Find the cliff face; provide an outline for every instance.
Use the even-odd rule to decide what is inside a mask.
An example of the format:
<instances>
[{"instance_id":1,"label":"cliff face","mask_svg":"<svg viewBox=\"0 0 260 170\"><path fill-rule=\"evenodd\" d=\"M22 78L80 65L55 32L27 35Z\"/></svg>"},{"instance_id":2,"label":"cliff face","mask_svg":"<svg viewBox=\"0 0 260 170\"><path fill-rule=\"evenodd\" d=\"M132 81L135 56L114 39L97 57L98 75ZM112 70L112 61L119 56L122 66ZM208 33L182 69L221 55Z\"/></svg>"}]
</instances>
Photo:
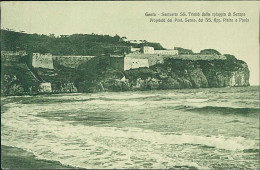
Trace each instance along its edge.
<instances>
[{"instance_id":1,"label":"cliff face","mask_svg":"<svg viewBox=\"0 0 260 170\"><path fill-rule=\"evenodd\" d=\"M40 85L45 82L51 82L51 88L53 93L60 93L75 92L79 92L75 86L73 80L74 75L72 70L68 71L63 70L61 71L55 70L55 71L47 69L35 69L29 68L26 64L22 62L18 63L12 63L11 62L2 64L1 71L1 94L6 95L17 95L32 94L36 94L41 92Z\"/></svg>"},{"instance_id":2,"label":"cliff face","mask_svg":"<svg viewBox=\"0 0 260 170\"><path fill-rule=\"evenodd\" d=\"M227 87L228 86L249 86L249 71L246 63L242 61L238 60L210 60L212 61L200 60L196 61L176 59L168 59L162 64L158 64L149 68L141 68L132 70L124 71L125 78L119 77L121 76L111 78L112 73L108 74L110 76L105 76L104 72L102 73L103 77L97 81L88 84L87 81L79 84L79 91L82 92L114 91L142 90L176 89L193 88Z\"/></svg>"},{"instance_id":3,"label":"cliff face","mask_svg":"<svg viewBox=\"0 0 260 170\"><path fill-rule=\"evenodd\" d=\"M209 73L205 73L207 77L209 83L209 87L218 87L235 86L248 86L249 84L248 80L249 74L249 72L248 71L244 71L240 70L242 71L230 71Z\"/></svg>"},{"instance_id":4,"label":"cliff face","mask_svg":"<svg viewBox=\"0 0 260 170\"><path fill-rule=\"evenodd\" d=\"M200 62L203 72L205 75L208 81L209 87L216 87L237 86L249 86L249 71L248 67L246 63L240 60L237 60L233 59L231 60L227 60L219 61L219 60L207 62L203 61Z\"/></svg>"},{"instance_id":5,"label":"cliff face","mask_svg":"<svg viewBox=\"0 0 260 170\"><path fill-rule=\"evenodd\" d=\"M7 95L14 95L34 93L38 93L40 81L49 82L51 83L52 92L57 93L80 92L120 91L141 90L180 89L189 88L205 88L216 87L239 86L249 86L249 72L247 64L242 61L234 59L220 60L196 60L198 61L175 59L171 58L165 59L164 63L155 65L148 68L141 68L124 71L115 70L110 67L107 57L97 57L96 59L82 65L78 69L66 68L60 68L53 70L39 68L30 70L24 63L9 63L2 66L1 93ZM35 73L33 76L31 72Z\"/></svg>"}]
</instances>

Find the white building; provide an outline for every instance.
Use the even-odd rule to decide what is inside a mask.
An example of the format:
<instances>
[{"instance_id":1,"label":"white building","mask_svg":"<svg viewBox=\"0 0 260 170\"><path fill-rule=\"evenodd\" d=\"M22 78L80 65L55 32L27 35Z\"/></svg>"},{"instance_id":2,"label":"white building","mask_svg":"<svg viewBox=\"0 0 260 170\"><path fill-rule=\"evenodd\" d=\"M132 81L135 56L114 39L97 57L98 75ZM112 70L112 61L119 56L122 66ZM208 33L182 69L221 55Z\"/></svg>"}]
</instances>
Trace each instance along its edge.
<instances>
[{"instance_id":1,"label":"white building","mask_svg":"<svg viewBox=\"0 0 260 170\"><path fill-rule=\"evenodd\" d=\"M143 47L142 48L142 52L145 54L154 54L154 48L153 47L145 46Z\"/></svg>"},{"instance_id":2,"label":"white building","mask_svg":"<svg viewBox=\"0 0 260 170\"><path fill-rule=\"evenodd\" d=\"M149 66L148 59L133 58L129 57L124 57L124 70L137 69L135 68L145 67L149 68Z\"/></svg>"},{"instance_id":3,"label":"white building","mask_svg":"<svg viewBox=\"0 0 260 170\"><path fill-rule=\"evenodd\" d=\"M110 63L113 68L122 71L133 69L136 69L141 67L145 67L149 68L149 66L148 59L135 58L127 57L110 57Z\"/></svg>"},{"instance_id":4,"label":"white building","mask_svg":"<svg viewBox=\"0 0 260 170\"><path fill-rule=\"evenodd\" d=\"M142 52L145 54L152 54L167 55L178 55L178 50L169 49L165 50L154 50L154 49L153 47L145 46L142 48Z\"/></svg>"},{"instance_id":5,"label":"white building","mask_svg":"<svg viewBox=\"0 0 260 170\"><path fill-rule=\"evenodd\" d=\"M51 83L47 82L43 82L45 83L41 83L39 86L39 92L46 93L52 92Z\"/></svg>"},{"instance_id":6,"label":"white building","mask_svg":"<svg viewBox=\"0 0 260 170\"><path fill-rule=\"evenodd\" d=\"M138 52L142 49L138 48L135 48L131 47L131 52Z\"/></svg>"}]
</instances>

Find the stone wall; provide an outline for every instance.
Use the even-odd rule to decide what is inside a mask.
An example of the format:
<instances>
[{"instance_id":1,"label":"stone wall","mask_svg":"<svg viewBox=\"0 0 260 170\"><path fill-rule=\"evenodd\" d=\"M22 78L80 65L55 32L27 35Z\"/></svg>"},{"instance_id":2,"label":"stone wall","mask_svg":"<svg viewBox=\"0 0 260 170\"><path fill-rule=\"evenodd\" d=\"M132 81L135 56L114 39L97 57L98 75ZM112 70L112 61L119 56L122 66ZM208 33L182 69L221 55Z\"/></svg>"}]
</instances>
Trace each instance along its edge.
<instances>
[{"instance_id":1,"label":"stone wall","mask_svg":"<svg viewBox=\"0 0 260 170\"><path fill-rule=\"evenodd\" d=\"M23 56L27 55L26 51L22 50L24 51L1 51L1 55L4 55L9 56L7 55L12 56Z\"/></svg>"},{"instance_id":2,"label":"stone wall","mask_svg":"<svg viewBox=\"0 0 260 170\"><path fill-rule=\"evenodd\" d=\"M26 51L1 51L1 61L4 62L16 62L20 61L20 60L23 56L27 55Z\"/></svg>"},{"instance_id":3,"label":"stone wall","mask_svg":"<svg viewBox=\"0 0 260 170\"><path fill-rule=\"evenodd\" d=\"M208 55L198 54L194 54L192 55L185 55L169 56L164 56L166 57L178 59L189 60L216 60L214 59L221 60L226 60L227 58L223 55Z\"/></svg>"},{"instance_id":4,"label":"stone wall","mask_svg":"<svg viewBox=\"0 0 260 170\"><path fill-rule=\"evenodd\" d=\"M141 51L145 54L154 54L154 48L153 47L145 46L143 47L142 47Z\"/></svg>"},{"instance_id":5,"label":"stone wall","mask_svg":"<svg viewBox=\"0 0 260 170\"><path fill-rule=\"evenodd\" d=\"M162 64L164 62L164 58L161 56L157 54L145 54L139 53L133 54L135 53L131 53L125 56L128 57L135 58L144 59L148 59L149 66L152 66L156 64Z\"/></svg>"},{"instance_id":6,"label":"stone wall","mask_svg":"<svg viewBox=\"0 0 260 170\"><path fill-rule=\"evenodd\" d=\"M146 67L150 68L149 67L148 59L133 58L129 57L110 57L110 66L115 69L122 71L133 69L134 69L142 67Z\"/></svg>"},{"instance_id":7,"label":"stone wall","mask_svg":"<svg viewBox=\"0 0 260 170\"><path fill-rule=\"evenodd\" d=\"M184 60L194 60L192 61L199 60L216 60L214 59L221 60L226 60L226 57L223 55L201 55L197 54L191 55L169 55L151 54L133 53L129 53L131 54L127 54L126 57L137 58L148 59L149 65L150 66L157 64L159 64L163 63L165 58L181 59Z\"/></svg>"},{"instance_id":8,"label":"stone wall","mask_svg":"<svg viewBox=\"0 0 260 170\"><path fill-rule=\"evenodd\" d=\"M137 69L135 68L145 67L149 68L149 66L148 59L133 58L129 57L125 57L124 60L124 70Z\"/></svg>"},{"instance_id":9,"label":"stone wall","mask_svg":"<svg viewBox=\"0 0 260 170\"><path fill-rule=\"evenodd\" d=\"M131 47L131 52L140 52L141 48L135 48Z\"/></svg>"},{"instance_id":10,"label":"stone wall","mask_svg":"<svg viewBox=\"0 0 260 170\"><path fill-rule=\"evenodd\" d=\"M46 53L48 54L33 53L32 60L32 67L37 68L43 68L50 69L54 69L53 65L53 61L52 54Z\"/></svg>"},{"instance_id":11,"label":"stone wall","mask_svg":"<svg viewBox=\"0 0 260 170\"><path fill-rule=\"evenodd\" d=\"M71 68L75 68L82 64L82 63L87 62L96 56L53 56L53 61L57 64L62 66Z\"/></svg>"},{"instance_id":12,"label":"stone wall","mask_svg":"<svg viewBox=\"0 0 260 170\"><path fill-rule=\"evenodd\" d=\"M154 50L154 54L168 55L178 55L178 50Z\"/></svg>"},{"instance_id":13,"label":"stone wall","mask_svg":"<svg viewBox=\"0 0 260 170\"><path fill-rule=\"evenodd\" d=\"M54 69L54 66L60 65L65 67L74 68L78 67L79 65L85 62L87 62L95 56L52 56L52 54L45 54L33 53L32 60L32 66L35 68L41 68Z\"/></svg>"}]
</instances>

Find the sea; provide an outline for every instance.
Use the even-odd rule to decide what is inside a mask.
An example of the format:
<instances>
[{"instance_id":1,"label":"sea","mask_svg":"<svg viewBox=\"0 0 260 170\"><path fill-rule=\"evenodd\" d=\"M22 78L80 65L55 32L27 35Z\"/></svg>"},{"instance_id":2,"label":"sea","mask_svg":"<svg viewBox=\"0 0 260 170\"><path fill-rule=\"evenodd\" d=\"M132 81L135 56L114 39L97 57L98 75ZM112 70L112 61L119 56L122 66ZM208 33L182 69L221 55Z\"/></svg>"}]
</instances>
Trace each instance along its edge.
<instances>
[{"instance_id":1,"label":"sea","mask_svg":"<svg viewBox=\"0 0 260 170\"><path fill-rule=\"evenodd\" d=\"M14 96L2 97L1 130L1 141L3 145L19 148L31 153L38 159L57 161L64 165L75 167L93 169L110 169L114 168L123 169L167 169L171 168L190 169L259 169L259 86L251 86L249 87L213 88L195 89L167 90L143 91L125 92L79 93L60 94L29 96Z\"/></svg>"}]
</instances>

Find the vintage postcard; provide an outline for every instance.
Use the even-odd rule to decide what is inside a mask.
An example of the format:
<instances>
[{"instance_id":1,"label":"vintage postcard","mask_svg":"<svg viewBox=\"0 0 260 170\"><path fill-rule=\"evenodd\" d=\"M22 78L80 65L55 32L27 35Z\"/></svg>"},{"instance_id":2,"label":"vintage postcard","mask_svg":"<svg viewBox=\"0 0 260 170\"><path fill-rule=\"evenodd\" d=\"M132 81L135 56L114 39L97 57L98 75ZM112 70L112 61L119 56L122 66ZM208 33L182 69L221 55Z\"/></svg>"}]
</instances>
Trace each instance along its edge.
<instances>
[{"instance_id":1,"label":"vintage postcard","mask_svg":"<svg viewBox=\"0 0 260 170\"><path fill-rule=\"evenodd\" d=\"M1 3L1 169L204 169L259 169L259 11L260 3L256 1L215 1L211 2L197 1L122 1L50 2L36 1L30 2L6 1Z\"/></svg>"}]
</instances>

